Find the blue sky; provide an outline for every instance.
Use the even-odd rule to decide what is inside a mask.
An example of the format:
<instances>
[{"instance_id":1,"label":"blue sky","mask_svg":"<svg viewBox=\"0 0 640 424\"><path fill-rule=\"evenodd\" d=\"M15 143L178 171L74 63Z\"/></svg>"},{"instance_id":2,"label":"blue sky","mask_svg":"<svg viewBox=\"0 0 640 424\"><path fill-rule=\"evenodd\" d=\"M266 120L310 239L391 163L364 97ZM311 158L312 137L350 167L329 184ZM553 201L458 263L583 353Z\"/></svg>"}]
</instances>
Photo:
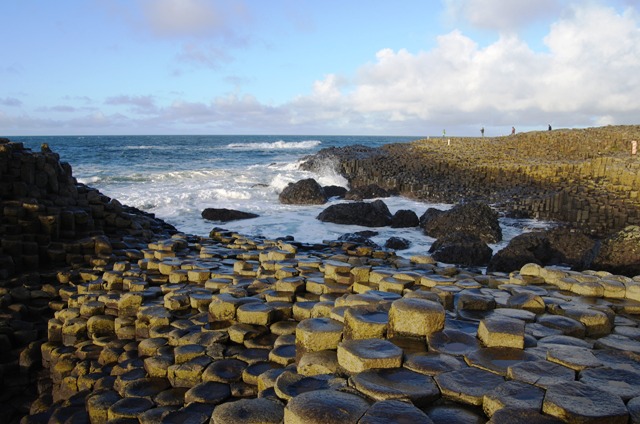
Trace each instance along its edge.
<instances>
[{"instance_id":1,"label":"blue sky","mask_svg":"<svg viewBox=\"0 0 640 424\"><path fill-rule=\"evenodd\" d=\"M519 130L545 129L549 123L558 128L640 123L640 0L507 0L403 0L399 1L291 0L24 0L0 2L0 135L185 134L291 134L438 135L446 128L450 135L478 135L481 126L489 136L508 133L512 125Z\"/></svg>"}]
</instances>

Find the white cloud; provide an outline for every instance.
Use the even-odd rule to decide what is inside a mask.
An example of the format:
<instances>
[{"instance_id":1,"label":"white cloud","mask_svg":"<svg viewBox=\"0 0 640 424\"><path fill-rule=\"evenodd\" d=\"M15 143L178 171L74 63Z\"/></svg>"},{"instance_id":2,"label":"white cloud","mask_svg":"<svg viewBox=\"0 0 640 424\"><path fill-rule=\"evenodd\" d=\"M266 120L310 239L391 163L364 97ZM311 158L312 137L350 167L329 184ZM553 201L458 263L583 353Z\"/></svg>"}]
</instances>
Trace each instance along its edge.
<instances>
[{"instance_id":1,"label":"white cloud","mask_svg":"<svg viewBox=\"0 0 640 424\"><path fill-rule=\"evenodd\" d=\"M189 102L176 93L174 102L163 104L152 96L118 96L107 99L112 114L91 115L78 118L85 131L93 123L99 128L112 128L121 132L131 127L150 129L155 132L282 133L340 133L435 134L447 127L447 133L477 133L479 126L485 126L489 135L501 128L545 128L547 123L563 127L637 123L640 112L640 17L630 9L623 13L590 3L586 6L575 6L565 11L563 17L551 25L544 41L547 47L546 51L536 51L515 33L504 32L492 44L481 46L457 29L439 37L436 46L428 51L411 52L404 49L383 49L369 62L352 75L330 74L313 83L308 94L298 96L280 105L264 104L251 95L218 96L207 102ZM18 128L29 121L23 117L13 119L4 114L1 120L6 128ZM137 107L141 116L128 118L117 114L118 107L126 108Z\"/></svg>"}]
</instances>

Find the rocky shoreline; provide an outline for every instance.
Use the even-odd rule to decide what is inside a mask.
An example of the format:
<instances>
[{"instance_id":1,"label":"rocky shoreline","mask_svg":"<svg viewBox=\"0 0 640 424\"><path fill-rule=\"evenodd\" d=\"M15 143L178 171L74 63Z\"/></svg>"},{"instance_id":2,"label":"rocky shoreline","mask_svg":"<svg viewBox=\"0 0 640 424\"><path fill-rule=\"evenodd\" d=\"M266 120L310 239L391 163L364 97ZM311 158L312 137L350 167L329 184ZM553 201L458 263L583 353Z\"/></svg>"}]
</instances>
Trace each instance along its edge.
<instances>
[{"instance_id":1,"label":"rocky shoreline","mask_svg":"<svg viewBox=\"0 0 640 424\"><path fill-rule=\"evenodd\" d=\"M601 271L576 271L528 264L509 273L478 274L455 266L442 266L428 255L405 258L390 251L345 240L306 245L286 237L270 240L214 229L208 238L185 235L149 215L133 210L75 182L67 165L47 149L34 154L17 143L0 140L0 175L2 184L1 323L0 341L2 397L8 422L135 422L262 423L493 422L640 422L640 276L628 277Z\"/></svg>"},{"instance_id":2,"label":"rocky shoreline","mask_svg":"<svg viewBox=\"0 0 640 424\"><path fill-rule=\"evenodd\" d=\"M318 171L333 162L337 171L348 180L351 188L373 185L397 194L431 202L456 203L475 200L491 204L507 215L523 218L527 217L560 222L591 235L602 238L629 225L640 225L640 160L630 155L631 141L640 139L640 126L612 126L579 130L560 130L523 133L505 137L461 138L435 138L419 140L412 143L386 145L380 148L357 146L324 149L306 159L303 168Z\"/></svg>"}]
</instances>

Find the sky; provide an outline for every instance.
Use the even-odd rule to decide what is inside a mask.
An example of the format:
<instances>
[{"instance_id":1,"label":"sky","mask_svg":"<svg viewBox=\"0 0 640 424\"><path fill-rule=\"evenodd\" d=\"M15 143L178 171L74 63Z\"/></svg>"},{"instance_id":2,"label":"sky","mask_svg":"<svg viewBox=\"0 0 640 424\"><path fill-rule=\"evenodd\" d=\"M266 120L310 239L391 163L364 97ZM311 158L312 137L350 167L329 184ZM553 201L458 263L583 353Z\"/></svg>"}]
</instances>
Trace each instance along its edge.
<instances>
[{"instance_id":1,"label":"sky","mask_svg":"<svg viewBox=\"0 0 640 424\"><path fill-rule=\"evenodd\" d=\"M487 135L504 135L514 126L519 131L585 127L640 123L640 0L366 0L55 0L4 0L0 4L0 135L270 134L277 135L441 135L479 135L483 126Z\"/></svg>"}]
</instances>

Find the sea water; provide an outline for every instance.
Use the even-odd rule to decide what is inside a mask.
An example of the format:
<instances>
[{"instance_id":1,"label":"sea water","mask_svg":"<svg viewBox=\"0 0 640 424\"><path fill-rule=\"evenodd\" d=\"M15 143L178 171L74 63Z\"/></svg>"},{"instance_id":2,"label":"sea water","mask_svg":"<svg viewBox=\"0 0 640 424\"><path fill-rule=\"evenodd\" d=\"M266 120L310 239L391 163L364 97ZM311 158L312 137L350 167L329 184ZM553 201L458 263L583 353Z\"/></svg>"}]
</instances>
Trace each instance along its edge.
<instances>
[{"instance_id":1,"label":"sea water","mask_svg":"<svg viewBox=\"0 0 640 424\"><path fill-rule=\"evenodd\" d=\"M26 147L39 151L41 143L47 143L53 151L60 154L61 161L70 163L78 180L125 204L151 213L173 225L181 232L207 236L213 227L221 227L244 234L272 238L289 235L301 242L312 243L336 239L344 234L365 230L378 231L372 240L382 246L390 236L408 238L412 247L397 253L403 256L426 253L434 239L424 235L419 228L398 229L361 227L320 222L316 217L323 209L342 200L332 199L325 205L284 205L279 203L278 194L290 183L306 178L314 178L322 185L348 186L347 181L335 171L334 164L329 163L317 174L298 169L302 158L326 147L337 147L358 144L374 147L389 143L410 142L420 137L342 136L229 136L91 136L11 137L13 141L23 142ZM548 226L543 222L501 218L504 241L491 246L495 253L515 236L536 227ZM204 220L200 213L206 208L225 208L257 213L259 218L222 223ZM382 198L392 213L402 209L411 209L419 216L430 207L448 209L453 205L425 203L401 197Z\"/></svg>"}]
</instances>

